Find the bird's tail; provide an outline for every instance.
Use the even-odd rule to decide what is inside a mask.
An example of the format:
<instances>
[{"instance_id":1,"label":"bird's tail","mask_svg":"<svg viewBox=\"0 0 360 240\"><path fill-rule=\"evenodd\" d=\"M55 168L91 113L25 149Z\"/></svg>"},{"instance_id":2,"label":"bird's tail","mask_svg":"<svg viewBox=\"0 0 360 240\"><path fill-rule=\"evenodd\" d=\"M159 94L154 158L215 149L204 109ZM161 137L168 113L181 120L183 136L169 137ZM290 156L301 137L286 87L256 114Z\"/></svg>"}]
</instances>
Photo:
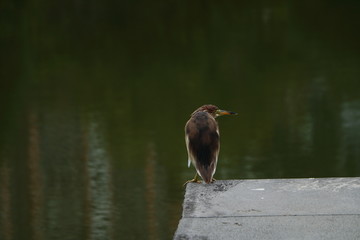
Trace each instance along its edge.
<instances>
[{"instance_id":1,"label":"bird's tail","mask_svg":"<svg viewBox=\"0 0 360 240\"><path fill-rule=\"evenodd\" d=\"M213 164L209 165L211 166L207 165L203 165L198 167L198 173L202 178L204 182L208 184L209 183L212 181L214 173L215 173L215 165Z\"/></svg>"}]
</instances>

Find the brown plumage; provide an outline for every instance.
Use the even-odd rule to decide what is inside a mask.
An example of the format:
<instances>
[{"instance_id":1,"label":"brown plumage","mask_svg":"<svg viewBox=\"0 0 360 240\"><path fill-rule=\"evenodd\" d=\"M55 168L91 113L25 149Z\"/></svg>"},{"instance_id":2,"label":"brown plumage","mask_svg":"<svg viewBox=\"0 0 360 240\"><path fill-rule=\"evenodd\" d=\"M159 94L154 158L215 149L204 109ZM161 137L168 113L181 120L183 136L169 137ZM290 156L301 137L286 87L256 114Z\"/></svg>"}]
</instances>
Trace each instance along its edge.
<instances>
[{"instance_id":1,"label":"brown plumage","mask_svg":"<svg viewBox=\"0 0 360 240\"><path fill-rule=\"evenodd\" d=\"M217 106L211 105L205 105L195 110L191 115L191 117L185 125L185 137L188 154L188 166L190 166L190 162L192 162L199 176L201 176L205 183L209 183L213 181L213 176L216 170L216 169L220 147L218 123L215 119L217 116L237 114L236 113L223 110L220 110ZM193 179L187 182L197 182L197 175Z\"/></svg>"}]
</instances>

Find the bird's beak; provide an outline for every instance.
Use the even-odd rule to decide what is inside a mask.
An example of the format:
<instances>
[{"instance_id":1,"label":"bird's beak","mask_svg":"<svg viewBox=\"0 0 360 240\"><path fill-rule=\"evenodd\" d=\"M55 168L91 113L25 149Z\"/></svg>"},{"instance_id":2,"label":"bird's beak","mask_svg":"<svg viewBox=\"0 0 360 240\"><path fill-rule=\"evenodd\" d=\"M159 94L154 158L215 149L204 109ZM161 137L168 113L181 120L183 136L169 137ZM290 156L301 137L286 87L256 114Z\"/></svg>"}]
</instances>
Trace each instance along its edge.
<instances>
[{"instance_id":1,"label":"bird's beak","mask_svg":"<svg viewBox=\"0 0 360 240\"><path fill-rule=\"evenodd\" d=\"M223 110L217 110L216 115L220 116L227 115L237 115L237 113L229 111Z\"/></svg>"}]
</instances>

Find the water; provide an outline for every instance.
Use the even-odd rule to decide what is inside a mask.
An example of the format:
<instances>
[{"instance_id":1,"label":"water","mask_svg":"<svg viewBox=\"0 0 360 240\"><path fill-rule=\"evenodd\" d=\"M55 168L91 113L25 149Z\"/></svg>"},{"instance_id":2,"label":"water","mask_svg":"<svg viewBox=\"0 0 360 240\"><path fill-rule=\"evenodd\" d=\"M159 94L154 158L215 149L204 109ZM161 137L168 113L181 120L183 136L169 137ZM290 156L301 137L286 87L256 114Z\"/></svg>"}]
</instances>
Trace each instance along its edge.
<instances>
[{"instance_id":1,"label":"water","mask_svg":"<svg viewBox=\"0 0 360 240\"><path fill-rule=\"evenodd\" d=\"M0 21L1 64L0 69L0 239L77 239L170 239L173 235L182 211L183 183L194 176L194 168L188 169L183 128L191 112L203 104L211 103L240 115L219 117L222 144L216 179L227 179L360 176L360 41L358 12L360 8L358 1L280 1L271 3L199 1L133 2L106 1L101 3L77 1L25 2L4 1Z\"/></svg>"}]
</instances>

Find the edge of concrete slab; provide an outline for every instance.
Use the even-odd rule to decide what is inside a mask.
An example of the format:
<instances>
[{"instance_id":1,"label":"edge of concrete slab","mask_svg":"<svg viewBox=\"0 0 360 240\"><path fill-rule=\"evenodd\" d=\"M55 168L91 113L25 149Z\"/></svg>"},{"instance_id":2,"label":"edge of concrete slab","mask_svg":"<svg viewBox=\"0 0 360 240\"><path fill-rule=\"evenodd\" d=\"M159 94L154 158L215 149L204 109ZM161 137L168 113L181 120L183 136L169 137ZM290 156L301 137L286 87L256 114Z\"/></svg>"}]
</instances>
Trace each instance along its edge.
<instances>
[{"instance_id":1,"label":"edge of concrete slab","mask_svg":"<svg viewBox=\"0 0 360 240\"><path fill-rule=\"evenodd\" d=\"M360 190L360 178L308 178L306 179L273 179L251 180L233 180L217 181L212 184L200 184L192 183L187 185L183 207L183 215L173 239L220 239L232 239L235 235L245 239L315 239L319 238L334 239L360 239Z\"/></svg>"}]
</instances>

